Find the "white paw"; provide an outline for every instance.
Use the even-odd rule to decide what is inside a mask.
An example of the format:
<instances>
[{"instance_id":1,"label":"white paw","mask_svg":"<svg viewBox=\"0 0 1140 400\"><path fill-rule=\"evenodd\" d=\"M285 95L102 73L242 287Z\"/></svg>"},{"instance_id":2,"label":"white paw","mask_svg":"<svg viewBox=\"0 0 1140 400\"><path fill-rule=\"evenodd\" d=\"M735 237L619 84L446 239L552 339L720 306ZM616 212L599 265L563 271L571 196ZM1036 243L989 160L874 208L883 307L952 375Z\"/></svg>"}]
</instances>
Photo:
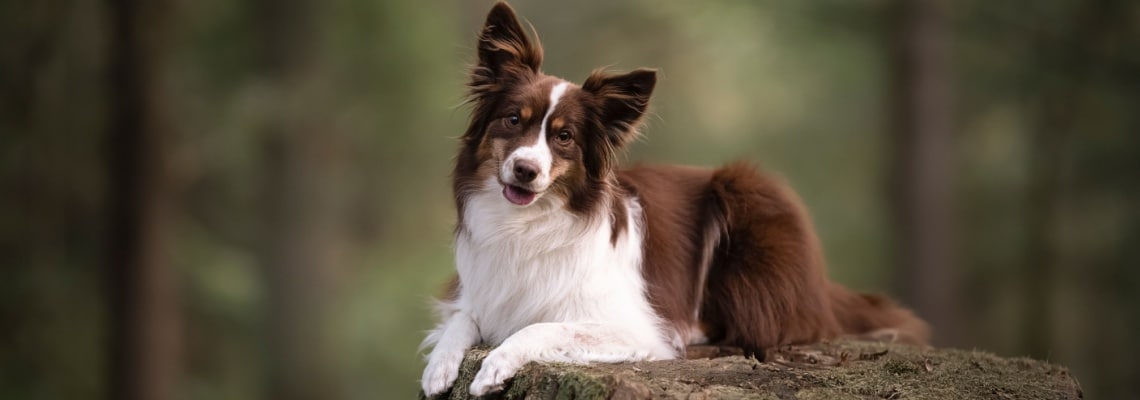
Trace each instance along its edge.
<instances>
[{"instance_id":1,"label":"white paw","mask_svg":"<svg viewBox=\"0 0 1140 400\"><path fill-rule=\"evenodd\" d=\"M505 381L513 376L525 363L522 358L504 351L500 348L493 351L484 359L480 370L475 377L470 387L470 394L476 396L482 396L488 393L501 390Z\"/></svg>"},{"instance_id":2,"label":"white paw","mask_svg":"<svg viewBox=\"0 0 1140 400\"><path fill-rule=\"evenodd\" d=\"M425 369L421 380L422 388L425 394L429 398L442 393L452 386L457 378L459 369L463 358L463 352L454 352L446 354L435 354L438 352L433 352Z\"/></svg>"}]
</instances>

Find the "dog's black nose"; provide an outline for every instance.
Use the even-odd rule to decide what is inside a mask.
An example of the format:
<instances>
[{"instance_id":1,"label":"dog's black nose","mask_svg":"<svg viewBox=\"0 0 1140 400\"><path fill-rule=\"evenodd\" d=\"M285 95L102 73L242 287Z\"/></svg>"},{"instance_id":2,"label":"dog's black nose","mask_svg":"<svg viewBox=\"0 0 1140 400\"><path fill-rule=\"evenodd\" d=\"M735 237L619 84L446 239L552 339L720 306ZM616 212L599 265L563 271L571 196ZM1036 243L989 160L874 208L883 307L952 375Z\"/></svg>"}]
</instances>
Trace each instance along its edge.
<instances>
[{"instance_id":1,"label":"dog's black nose","mask_svg":"<svg viewBox=\"0 0 1140 400\"><path fill-rule=\"evenodd\" d=\"M515 179L520 183L530 183L538 176L538 167L535 162L519 159L514 162L514 170Z\"/></svg>"}]
</instances>

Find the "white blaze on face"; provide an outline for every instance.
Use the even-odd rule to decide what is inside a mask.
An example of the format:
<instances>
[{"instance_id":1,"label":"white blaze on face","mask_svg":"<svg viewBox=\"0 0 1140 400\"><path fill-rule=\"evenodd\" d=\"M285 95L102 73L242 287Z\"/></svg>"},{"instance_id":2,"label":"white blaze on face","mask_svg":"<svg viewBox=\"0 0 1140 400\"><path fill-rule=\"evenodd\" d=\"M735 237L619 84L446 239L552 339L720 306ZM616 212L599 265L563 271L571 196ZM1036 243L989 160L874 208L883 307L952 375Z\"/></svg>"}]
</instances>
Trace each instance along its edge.
<instances>
[{"instance_id":1,"label":"white blaze on face","mask_svg":"<svg viewBox=\"0 0 1140 400\"><path fill-rule=\"evenodd\" d=\"M500 173L502 180L509 183L515 183L513 170L515 161L521 159L531 161L539 166L539 172L532 184L532 190L539 192L545 190L550 184L550 172L553 160L551 151L546 140L548 121L560 99L570 84L567 81L555 85L550 92L550 104L541 122L540 130L537 141L532 145L520 147L511 153L503 164Z\"/></svg>"}]
</instances>

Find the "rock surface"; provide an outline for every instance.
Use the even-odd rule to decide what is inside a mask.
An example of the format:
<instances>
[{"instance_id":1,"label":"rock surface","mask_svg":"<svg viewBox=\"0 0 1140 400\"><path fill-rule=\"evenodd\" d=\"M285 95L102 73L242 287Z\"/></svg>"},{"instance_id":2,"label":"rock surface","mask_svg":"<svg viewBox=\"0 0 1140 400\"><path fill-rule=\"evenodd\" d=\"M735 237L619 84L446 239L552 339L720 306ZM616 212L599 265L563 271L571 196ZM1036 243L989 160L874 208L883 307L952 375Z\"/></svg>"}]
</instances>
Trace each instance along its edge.
<instances>
[{"instance_id":1,"label":"rock surface","mask_svg":"<svg viewBox=\"0 0 1140 400\"><path fill-rule=\"evenodd\" d=\"M610 364L583 365L531 363L510 380L504 390L484 398L525 399L844 399L871 398L898 399L1083 399L1079 384L1064 367L1026 358L1002 358L985 352L913 347L905 345L842 340L805 346L791 346L769 351L765 363L742 357L733 348L697 347L690 349L687 360ZM437 397L451 400L470 399L467 389L488 349L471 349L462 365L460 376L452 391Z\"/></svg>"}]
</instances>

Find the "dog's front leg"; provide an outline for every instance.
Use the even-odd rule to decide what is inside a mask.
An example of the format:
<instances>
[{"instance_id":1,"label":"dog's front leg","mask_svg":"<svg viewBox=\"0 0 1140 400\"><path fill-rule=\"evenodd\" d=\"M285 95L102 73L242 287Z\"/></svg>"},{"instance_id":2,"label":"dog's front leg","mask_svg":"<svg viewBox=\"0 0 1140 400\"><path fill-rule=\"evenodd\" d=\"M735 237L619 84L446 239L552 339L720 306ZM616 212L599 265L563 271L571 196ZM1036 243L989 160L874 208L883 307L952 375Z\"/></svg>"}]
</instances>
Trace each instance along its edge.
<instances>
[{"instance_id":1,"label":"dog's front leg","mask_svg":"<svg viewBox=\"0 0 1140 400\"><path fill-rule=\"evenodd\" d=\"M467 349L476 344L479 340L478 328L471 316L467 312L457 311L452 314L430 334L424 344L434 343L434 347L428 358L428 362L421 380L422 387L426 396L430 397L442 393L452 386L458 375L458 371Z\"/></svg>"},{"instance_id":2,"label":"dog's front leg","mask_svg":"<svg viewBox=\"0 0 1140 400\"><path fill-rule=\"evenodd\" d=\"M652 359L653 354L649 345L630 340L632 335L615 327L598 323L536 323L517 332L488 354L470 388L470 394L477 396L502 389L504 382L530 361L575 363L636 361Z\"/></svg>"}]
</instances>

